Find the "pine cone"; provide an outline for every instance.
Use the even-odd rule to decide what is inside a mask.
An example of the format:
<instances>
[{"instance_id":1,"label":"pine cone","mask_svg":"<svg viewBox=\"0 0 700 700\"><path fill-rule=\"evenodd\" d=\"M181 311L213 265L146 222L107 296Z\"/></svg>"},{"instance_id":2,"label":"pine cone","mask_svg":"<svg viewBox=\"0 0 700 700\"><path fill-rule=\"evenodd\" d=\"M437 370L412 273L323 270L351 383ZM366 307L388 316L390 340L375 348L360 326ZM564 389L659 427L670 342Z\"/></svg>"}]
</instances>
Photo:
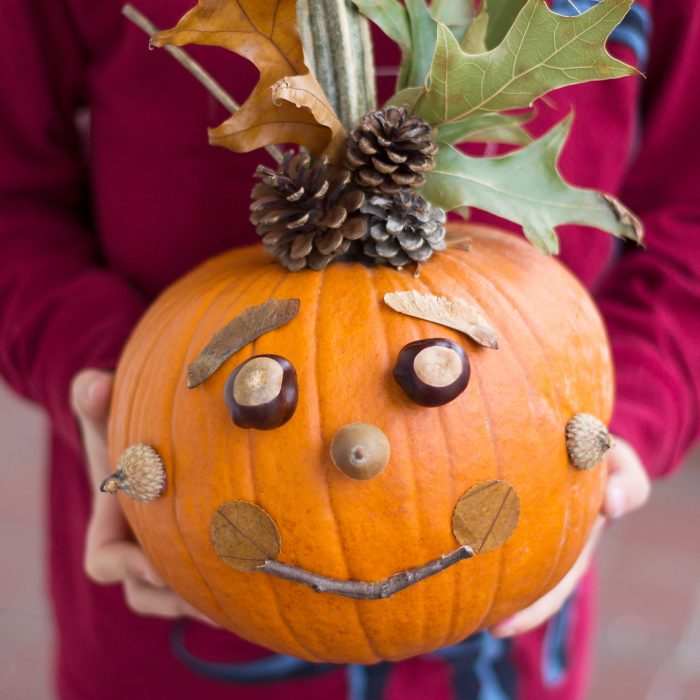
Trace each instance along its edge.
<instances>
[{"instance_id":1,"label":"pine cone","mask_svg":"<svg viewBox=\"0 0 700 700\"><path fill-rule=\"evenodd\" d=\"M260 165L255 175L262 180L252 190L251 222L255 225L268 253L278 258L287 269L294 271L307 267L317 271L323 268L332 260L347 253L352 242L366 235L367 218L359 210L365 199L365 194L352 183L352 175L348 170L330 165L325 157L314 162L309 154L288 152L277 172Z\"/></svg>"},{"instance_id":2,"label":"pine cone","mask_svg":"<svg viewBox=\"0 0 700 700\"><path fill-rule=\"evenodd\" d=\"M363 212L369 214L369 236L364 244L363 253L379 262L389 263L398 268L411 262L425 262L432 256L433 252L445 249L445 226L446 216L443 210L432 206L421 196L412 190L404 189L397 194L390 197L376 195L370 198L362 207Z\"/></svg>"},{"instance_id":3,"label":"pine cone","mask_svg":"<svg viewBox=\"0 0 700 700\"><path fill-rule=\"evenodd\" d=\"M402 106L367 113L360 124L347 140L346 164L354 173L356 182L362 187L380 194L396 194L403 187L420 187L425 181L424 173L433 169L435 164L434 156L438 147L430 137L431 126L419 116L410 116L406 107Z\"/></svg>"}]
</instances>

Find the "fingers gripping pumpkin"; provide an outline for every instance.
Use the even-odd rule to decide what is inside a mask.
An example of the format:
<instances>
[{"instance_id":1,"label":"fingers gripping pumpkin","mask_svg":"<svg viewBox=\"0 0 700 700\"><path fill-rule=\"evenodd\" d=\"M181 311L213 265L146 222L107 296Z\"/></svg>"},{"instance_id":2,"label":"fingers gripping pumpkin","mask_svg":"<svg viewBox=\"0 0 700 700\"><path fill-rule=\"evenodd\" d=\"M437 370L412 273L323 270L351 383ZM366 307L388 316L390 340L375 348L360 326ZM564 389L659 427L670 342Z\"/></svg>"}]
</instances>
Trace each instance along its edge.
<instances>
[{"instance_id":1,"label":"fingers gripping pumpkin","mask_svg":"<svg viewBox=\"0 0 700 700\"><path fill-rule=\"evenodd\" d=\"M362 662L404 658L456 642L528 605L560 581L582 548L602 500L605 469L598 464L609 440L603 426L611 411L612 377L607 339L598 313L580 284L559 264L514 237L491 229L468 227L471 250L450 249L433 258L418 277L388 267L339 262L320 272L306 270L290 275L257 248L237 250L211 260L168 289L143 318L127 347L116 376L109 449L118 469L106 488L120 491L121 502L138 539L169 585L210 618L245 638L278 651L315 661ZM397 303L397 292L412 292L410 305ZM587 446L585 465L578 457L581 445Z\"/></svg>"}]
</instances>

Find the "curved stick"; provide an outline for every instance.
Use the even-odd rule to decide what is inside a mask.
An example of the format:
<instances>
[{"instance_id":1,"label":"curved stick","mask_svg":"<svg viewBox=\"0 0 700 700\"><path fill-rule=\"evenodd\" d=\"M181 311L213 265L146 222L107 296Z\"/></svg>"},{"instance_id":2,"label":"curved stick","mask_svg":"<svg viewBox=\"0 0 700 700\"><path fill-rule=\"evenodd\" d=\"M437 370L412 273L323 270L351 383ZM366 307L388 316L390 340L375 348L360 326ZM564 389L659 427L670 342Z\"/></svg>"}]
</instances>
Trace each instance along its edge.
<instances>
[{"instance_id":1,"label":"curved stick","mask_svg":"<svg viewBox=\"0 0 700 700\"><path fill-rule=\"evenodd\" d=\"M352 598L371 600L384 599L446 569L460 561L474 556L474 550L466 544L455 550L425 564L393 575L377 582L369 582L337 579L319 575L304 569L274 560L268 560L257 569L278 577L307 585L315 591L332 593Z\"/></svg>"}]
</instances>

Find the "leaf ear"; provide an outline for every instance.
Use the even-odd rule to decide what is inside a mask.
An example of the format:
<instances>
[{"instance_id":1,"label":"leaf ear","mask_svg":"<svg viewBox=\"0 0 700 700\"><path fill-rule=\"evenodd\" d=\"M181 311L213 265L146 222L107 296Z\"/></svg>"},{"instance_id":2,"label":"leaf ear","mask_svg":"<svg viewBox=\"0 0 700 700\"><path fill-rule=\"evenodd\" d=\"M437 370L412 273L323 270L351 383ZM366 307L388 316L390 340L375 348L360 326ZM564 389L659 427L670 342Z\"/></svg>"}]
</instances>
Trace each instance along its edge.
<instances>
[{"instance_id":1,"label":"leaf ear","mask_svg":"<svg viewBox=\"0 0 700 700\"><path fill-rule=\"evenodd\" d=\"M260 80L242 107L221 125L210 131L210 142L238 152L246 152L273 143L299 143L318 155L328 148L329 157L336 158L344 137L343 127L318 82L305 64L303 48L297 25L295 0L279 0L275 2L261 2L257 0L202 0L184 16L174 28L158 32L151 41L154 46L198 44L226 48L250 60L260 70ZM288 100L282 95L275 104L274 86L282 79L295 80L309 95L303 100Z\"/></svg>"},{"instance_id":2,"label":"leaf ear","mask_svg":"<svg viewBox=\"0 0 700 700\"><path fill-rule=\"evenodd\" d=\"M615 198L592 190L573 187L562 178L557 166L558 160L571 126L573 114L569 116L544 135L523 148L502 156L487 158L471 157L446 144L441 144L434 170L426 175L424 195L433 205L448 210L469 206L493 213L521 225L527 238L537 247L547 254L555 254L559 251L555 228L560 225L572 223L601 229L617 237L640 243L643 235L641 222Z\"/></svg>"}]
</instances>

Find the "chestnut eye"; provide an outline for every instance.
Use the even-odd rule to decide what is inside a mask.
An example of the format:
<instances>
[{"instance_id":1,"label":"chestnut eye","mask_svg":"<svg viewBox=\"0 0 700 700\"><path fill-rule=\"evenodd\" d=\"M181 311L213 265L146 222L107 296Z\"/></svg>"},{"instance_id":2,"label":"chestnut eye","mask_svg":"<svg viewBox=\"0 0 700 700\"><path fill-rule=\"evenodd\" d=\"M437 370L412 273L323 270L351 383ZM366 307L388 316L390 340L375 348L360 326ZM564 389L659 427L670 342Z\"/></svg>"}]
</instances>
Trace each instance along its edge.
<instances>
[{"instance_id":1,"label":"chestnut eye","mask_svg":"<svg viewBox=\"0 0 700 700\"><path fill-rule=\"evenodd\" d=\"M273 429L281 426L291 418L296 408L298 400L298 387L296 371L289 361L278 355L257 355L245 361L234 370L226 382L224 391L225 399L234 423L241 428L253 428L263 430Z\"/></svg>"},{"instance_id":2,"label":"chestnut eye","mask_svg":"<svg viewBox=\"0 0 700 700\"><path fill-rule=\"evenodd\" d=\"M413 401L421 406L432 407L447 404L461 394L467 387L470 376L470 364L465 352L459 345L447 339L438 338L410 342L400 352L393 374L396 381Z\"/></svg>"}]
</instances>

